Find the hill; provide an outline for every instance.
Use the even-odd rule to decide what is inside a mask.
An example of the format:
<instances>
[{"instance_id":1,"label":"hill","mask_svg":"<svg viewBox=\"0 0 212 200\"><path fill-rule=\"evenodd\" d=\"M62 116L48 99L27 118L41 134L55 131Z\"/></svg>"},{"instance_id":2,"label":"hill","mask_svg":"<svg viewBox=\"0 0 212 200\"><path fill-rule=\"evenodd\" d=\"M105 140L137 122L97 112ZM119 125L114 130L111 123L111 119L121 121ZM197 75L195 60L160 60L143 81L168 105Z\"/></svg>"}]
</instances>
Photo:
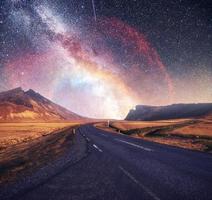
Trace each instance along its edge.
<instances>
[{"instance_id":1,"label":"hill","mask_svg":"<svg viewBox=\"0 0 212 200\"><path fill-rule=\"evenodd\" d=\"M162 120L173 119L194 118L207 118L205 119L211 118L212 114L212 103L200 103L196 104L176 104L165 106L153 106L141 105L137 105L135 109L130 111L126 117L125 119L128 120L146 120L144 121L153 120Z\"/></svg>"},{"instance_id":2,"label":"hill","mask_svg":"<svg viewBox=\"0 0 212 200\"><path fill-rule=\"evenodd\" d=\"M22 88L19 87L5 92L1 92L0 95L0 122L17 122L15 121L20 122L37 121L41 122L46 121L61 121L74 120L83 119L82 117L66 109L61 106L54 103L31 89L25 92Z\"/></svg>"}]
</instances>

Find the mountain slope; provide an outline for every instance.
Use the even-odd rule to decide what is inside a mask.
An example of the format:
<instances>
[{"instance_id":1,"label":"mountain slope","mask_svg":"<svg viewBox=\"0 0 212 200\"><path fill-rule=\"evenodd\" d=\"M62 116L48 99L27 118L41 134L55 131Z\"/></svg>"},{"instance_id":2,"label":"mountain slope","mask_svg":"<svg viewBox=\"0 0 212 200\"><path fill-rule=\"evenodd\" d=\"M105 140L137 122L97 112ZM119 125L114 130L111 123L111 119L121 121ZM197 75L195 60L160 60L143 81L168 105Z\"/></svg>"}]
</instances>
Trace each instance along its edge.
<instances>
[{"instance_id":1,"label":"mountain slope","mask_svg":"<svg viewBox=\"0 0 212 200\"><path fill-rule=\"evenodd\" d=\"M32 90L31 89L25 92L22 88L17 88L15 89L0 93L0 121L52 121L71 120L82 119L82 117L58 105L54 103Z\"/></svg>"},{"instance_id":2,"label":"mountain slope","mask_svg":"<svg viewBox=\"0 0 212 200\"><path fill-rule=\"evenodd\" d=\"M159 120L187 118L197 118L201 117L206 118L211 118L212 114L212 103L200 103L198 104L176 104L165 106L155 106L137 105L135 110L130 110L126 118L126 120Z\"/></svg>"}]
</instances>

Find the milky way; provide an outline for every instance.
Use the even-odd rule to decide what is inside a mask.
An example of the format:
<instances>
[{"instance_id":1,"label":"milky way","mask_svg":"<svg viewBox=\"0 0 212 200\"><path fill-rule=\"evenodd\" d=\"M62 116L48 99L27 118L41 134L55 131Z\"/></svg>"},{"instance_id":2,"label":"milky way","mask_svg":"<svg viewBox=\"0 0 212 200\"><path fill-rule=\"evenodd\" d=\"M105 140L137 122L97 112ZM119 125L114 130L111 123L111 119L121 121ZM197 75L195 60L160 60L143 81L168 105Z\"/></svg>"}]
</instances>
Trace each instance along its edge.
<instances>
[{"instance_id":1,"label":"milky way","mask_svg":"<svg viewBox=\"0 0 212 200\"><path fill-rule=\"evenodd\" d=\"M10 26L15 30L27 40L30 46L29 51L27 48L16 53L16 55L8 59L1 71L4 82L7 84L6 88L12 88L20 86L26 89L32 88L48 98L66 107L75 112L85 116L100 118L124 118L128 111L134 106L138 104L167 104L172 103L175 95L173 80L153 45L148 41L147 37L134 27L123 21L114 17L101 16L95 19L91 16L81 20L67 19L50 4L39 1L29 4L24 1L11 1L9 15Z\"/></svg>"}]
</instances>

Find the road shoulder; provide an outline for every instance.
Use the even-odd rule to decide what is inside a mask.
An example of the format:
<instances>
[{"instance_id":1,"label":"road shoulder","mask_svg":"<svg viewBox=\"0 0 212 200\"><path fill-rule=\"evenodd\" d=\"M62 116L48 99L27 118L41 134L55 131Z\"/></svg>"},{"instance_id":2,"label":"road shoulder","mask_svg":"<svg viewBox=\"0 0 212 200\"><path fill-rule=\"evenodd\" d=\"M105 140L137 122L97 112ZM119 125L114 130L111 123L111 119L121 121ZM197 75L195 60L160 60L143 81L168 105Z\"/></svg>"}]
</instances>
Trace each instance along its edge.
<instances>
[{"instance_id":1,"label":"road shoulder","mask_svg":"<svg viewBox=\"0 0 212 200\"><path fill-rule=\"evenodd\" d=\"M77 132L75 136L73 145L69 147L71 148L64 155L56 160L49 163L45 166L37 171L31 176L27 176L10 185L5 186L0 189L0 199L15 199L25 193L43 184L50 179L55 176L61 173L62 171L78 162L82 159L87 156L87 144L86 140Z\"/></svg>"}]
</instances>

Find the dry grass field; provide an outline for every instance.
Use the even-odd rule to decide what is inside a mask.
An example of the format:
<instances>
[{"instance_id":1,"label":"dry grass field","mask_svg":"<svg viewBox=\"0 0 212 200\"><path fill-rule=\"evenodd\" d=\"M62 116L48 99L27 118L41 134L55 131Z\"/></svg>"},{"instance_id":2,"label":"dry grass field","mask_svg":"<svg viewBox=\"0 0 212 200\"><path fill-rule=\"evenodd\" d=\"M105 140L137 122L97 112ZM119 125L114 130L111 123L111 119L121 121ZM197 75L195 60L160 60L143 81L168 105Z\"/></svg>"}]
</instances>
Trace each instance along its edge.
<instances>
[{"instance_id":1,"label":"dry grass field","mask_svg":"<svg viewBox=\"0 0 212 200\"><path fill-rule=\"evenodd\" d=\"M32 173L36 169L43 166L43 165L52 160L55 159L62 154L68 149L71 148L72 142L73 144L74 135L71 128L77 127L78 123L72 122L74 123L0 123L0 148L0 185L10 183L20 177L27 173Z\"/></svg>"},{"instance_id":2,"label":"dry grass field","mask_svg":"<svg viewBox=\"0 0 212 200\"><path fill-rule=\"evenodd\" d=\"M177 134L186 135L190 135L205 136L212 137L212 119L211 121L209 120L202 120L198 122L197 123L186 126L179 128L177 128L170 132L170 134Z\"/></svg>"},{"instance_id":3,"label":"dry grass field","mask_svg":"<svg viewBox=\"0 0 212 200\"><path fill-rule=\"evenodd\" d=\"M11 145L17 144L22 142L26 142L39 137L47 135L53 132L54 131L62 129L71 126L77 125L79 123L75 122L71 123L72 122L68 123L0 123L0 150L5 148Z\"/></svg>"},{"instance_id":4,"label":"dry grass field","mask_svg":"<svg viewBox=\"0 0 212 200\"><path fill-rule=\"evenodd\" d=\"M169 120L153 121L119 121L111 122L110 125L115 128L117 128L123 131L125 131L133 129L138 129L142 128L153 127L164 126L171 125L183 122L187 121L185 120L187 119L183 119L179 120Z\"/></svg>"}]
</instances>

